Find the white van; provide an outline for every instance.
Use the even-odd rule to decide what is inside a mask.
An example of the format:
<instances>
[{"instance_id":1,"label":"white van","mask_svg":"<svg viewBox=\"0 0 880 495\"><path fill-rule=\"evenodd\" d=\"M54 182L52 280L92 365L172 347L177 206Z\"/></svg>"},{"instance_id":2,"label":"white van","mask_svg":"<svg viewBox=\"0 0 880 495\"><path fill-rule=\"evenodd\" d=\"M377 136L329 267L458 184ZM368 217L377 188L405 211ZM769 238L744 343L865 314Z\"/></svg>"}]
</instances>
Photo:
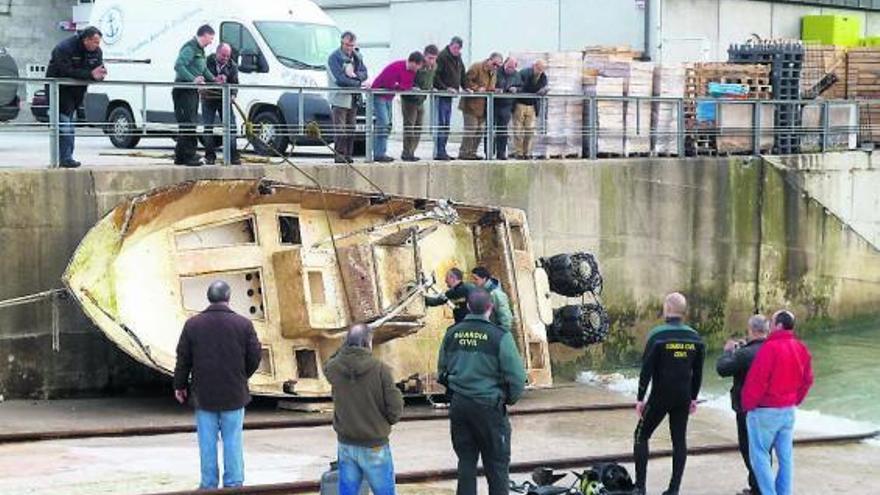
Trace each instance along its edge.
<instances>
[{"instance_id":1,"label":"white van","mask_svg":"<svg viewBox=\"0 0 880 495\"><path fill-rule=\"evenodd\" d=\"M200 24L210 24L217 33L214 44L206 48L206 54L212 53L220 42L229 43L239 64L241 84L274 86L327 87L326 62L330 53L339 46L340 32L333 20L311 0L95 0L89 23L103 32L102 47L110 81L174 82L174 67L180 46L194 36ZM150 87L144 93L139 86L92 86L85 102L87 122L106 122L105 130L114 146L132 149L145 135L166 135L176 129L170 87ZM299 93L295 90L241 89L236 100L248 114L263 138L279 151L286 150L299 124ZM326 92L316 91L304 93L304 122L316 121L326 128L330 128L331 114ZM266 148L256 141L255 150L267 153Z\"/></svg>"}]
</instances>

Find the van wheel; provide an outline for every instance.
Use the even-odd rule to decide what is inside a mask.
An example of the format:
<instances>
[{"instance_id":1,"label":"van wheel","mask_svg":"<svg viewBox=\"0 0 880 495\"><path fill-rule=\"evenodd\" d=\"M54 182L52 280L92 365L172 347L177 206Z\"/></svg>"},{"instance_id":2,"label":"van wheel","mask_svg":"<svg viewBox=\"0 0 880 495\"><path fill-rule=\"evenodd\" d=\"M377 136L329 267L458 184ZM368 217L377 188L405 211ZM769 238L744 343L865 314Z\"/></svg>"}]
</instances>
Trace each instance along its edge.
<instances>
[{"instance_id":1,"label":"van wheel","mask_svg":"<svg viewBox=\"0 0 880 495\"><path fill-rule=\"evenodd\" d=\"M108 117L108 130L111 143L117 148L130 149L136 147L140 140L140 136L135 135L136 131L134 118L130 110L124 106L116 106L110 113Z\"/></svg>"},{"instance_id":2,"label":"van wheel","mask_svg":"<svg viewBox=\"0 0 880 495\"><path fill-rule=\"evenodd\" d=\"M279 153L285 153L290 143L289 136L286 135L285 126L282 118L273 110L266 110L258 113L252 120L255 137L249 139L256 152L261 155L270 156L275 156ZM266 146L267 142L271 147Z\"/></svg>"}]
</instances>

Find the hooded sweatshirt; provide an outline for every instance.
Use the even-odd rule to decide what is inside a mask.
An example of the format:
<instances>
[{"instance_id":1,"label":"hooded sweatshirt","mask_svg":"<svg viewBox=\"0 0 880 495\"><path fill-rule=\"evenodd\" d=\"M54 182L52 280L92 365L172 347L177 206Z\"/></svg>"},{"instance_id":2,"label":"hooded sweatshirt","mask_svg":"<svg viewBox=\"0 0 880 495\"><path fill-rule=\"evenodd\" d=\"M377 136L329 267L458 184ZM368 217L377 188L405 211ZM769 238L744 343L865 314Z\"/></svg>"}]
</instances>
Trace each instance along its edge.
<instances>
[{"instance_id":1,"label":"hooded sweatshirt","mask_svg":"<svg viewBox=\"0 0 880 495\"><path fill-rule=\"evenodd\" d=\"M484 284L483 288L490 294L493 304L493 309L491 317L491 321L505 330L509 332L512 330L512 325L513 317L508 296L501 287L499 280L495 278L491 278Z\"/></svg>"},{"instance_id":2,"label":"hooded sweatshirt","mask_svg":"<svg viewBox=\"0 0 880 495\"><path fill-rule=\"evenodd\" d=\"M365 447L379 447L387 444L392 425L398 422L403 410L403 398L401 392L395 385L389 367L374 357L369 349L358 347L343 347L324 365L324 374L332 386L332 394L334 406L334 416L333 425L340 443Z\"/></svg>"}]
</instances>

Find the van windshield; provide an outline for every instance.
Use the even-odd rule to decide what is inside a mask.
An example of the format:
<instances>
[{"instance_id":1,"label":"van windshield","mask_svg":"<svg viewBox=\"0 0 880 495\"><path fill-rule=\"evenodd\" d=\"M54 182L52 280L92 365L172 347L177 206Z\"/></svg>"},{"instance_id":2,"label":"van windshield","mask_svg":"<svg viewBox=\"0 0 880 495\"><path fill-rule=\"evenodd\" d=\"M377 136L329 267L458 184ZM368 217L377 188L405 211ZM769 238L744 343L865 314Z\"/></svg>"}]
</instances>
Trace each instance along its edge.
<instances>
[{"instance_id":1,"label":"van windshield","mask_svg":"<svg viewBox=\"0 0 880 495\"><path fill-rule=\"evenodd\" d=\"M337 47L341 33L335 26L277 21L260 21L254 23L256 27L277 59L286 66L298 69L324 69L329 56Z\"/></svg>"}]
</instances>

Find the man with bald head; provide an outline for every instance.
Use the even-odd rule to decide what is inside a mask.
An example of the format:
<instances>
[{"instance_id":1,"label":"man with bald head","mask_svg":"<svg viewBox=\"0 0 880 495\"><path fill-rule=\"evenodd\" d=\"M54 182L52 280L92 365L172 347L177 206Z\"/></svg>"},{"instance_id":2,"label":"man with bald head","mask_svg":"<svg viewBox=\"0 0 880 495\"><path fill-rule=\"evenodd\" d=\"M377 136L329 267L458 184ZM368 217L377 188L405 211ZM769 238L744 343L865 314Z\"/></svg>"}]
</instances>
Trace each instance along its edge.
<instances>
[{"instance_id":1,"label":"man with bald head","mask_svg":"<svg viewBox=\"0 0 880 495\"><path fill-rule=\"evenodd\" d=\"M497 160L507 160L507 149L510 132L509 127L512 116L515 99L510 97L500 97L494 99L494 108L493 112L495 133L494 151ZM520 74L517 70L518 62L515 57L508 57L502 66L496 72L496 92L509 95L516 94L521 90L523 85Z\"/></svg>"},{"instance_id":2,"label":"man with bald head","mask_svg":"<svg viewBox=\"0 0 880 495\"><path fill-rule=\"evenodd\" d=\"M231 289L226 282L217 280L210 285L207 292L209 306L202 312L187 320L179 339L174 377L175 398L182 404L190 400L195 410L201 469L200 489L213 489L218 487L219 473L217 458L217 445L218 433L223 438L223 487L243 486L244 476L242 432L245 406L251 401L247 381L258 369L261 358L261 345L250 320L235 313L230 307Z\"/></svg>"},{"instance_id":3,"label":"man with bald head","mask_svg":"<svg viewBox=\"0 0 880 495\"><path fill-rule=\"evenodd\" d=\"M687 457L686 434L689 414L695 413L702 380L702 370L705 357L705 347L701 338L695 330L683 322L687 309L686 298L678 292L666 295L663 306L664 324L656 327L649 333L642 361L636 408L639 420L634 436L634 455L636 467L636 490L632 493L644 495L646 487L646 475L649 452L648 443L653 433L665 417L669 415L669 425L673 448L673 469L668 488L663 495L678 495ZM649 398L645 400L649 384L651 388Z\"/></svg>"},{"instance_id":4,"label":"man with bald head","mask_svg":"<svg viewBox=\"0 0 880 495\"><path fill-rule=\"evenodd\" d=\"M535 133L535 124L540 102L538 97L520 98L516 100L513 116L514 153L517 158L526 159L531 158L532 148L532 140ZM546 66L544 60L537 60L529 67L520 71L520 78L522 82L520 93L538 96L546 95L548 91L548 80L545 71Z\"/></svg>"},{"instance_id":5,"label":"man with bald head","mask_svg":"<svg viewBox=\"0 0 880 495\"><path fill-rule=\"evenodd\" d=\"M372 329L363 324L355 324L348 331L343 345L324 366L324 374L331 385L334 408L333 427L337 434L339 479L338 490L339 495L357 495L365 479L374 495L395 495L395 476L389 440L392 425L399 421L403 410L403 398L400 390L395 386L390 367L372 355Z\"/></svg>"},{"instance_id":6,"label":"man with bald head","mask_svg":"<svg viewBox=\"0 0 880 495\"><path fill-rule=\"evenodd\" d=\"M235 144L237 124L235 114L230 103L227 109L222 109L222 92L216 88L202 92L202 115L205 132L205 164L212 165L216 160L216 150L218 139L214 134L213 129L214 123L223 123L224 115L227 111L230 121L230 126L232 130L232 142L226 145L232 146L231 153L231 164L237 165L241 163L240 155ZM232 56L232 50L229 44L221 43L214 54L207 57L207 68L213 75L216 83L239 85L239 72L238 67ZM238 88L231 88L231 97L233 100L237 96Z\"/></svg>"}]
</instances>

